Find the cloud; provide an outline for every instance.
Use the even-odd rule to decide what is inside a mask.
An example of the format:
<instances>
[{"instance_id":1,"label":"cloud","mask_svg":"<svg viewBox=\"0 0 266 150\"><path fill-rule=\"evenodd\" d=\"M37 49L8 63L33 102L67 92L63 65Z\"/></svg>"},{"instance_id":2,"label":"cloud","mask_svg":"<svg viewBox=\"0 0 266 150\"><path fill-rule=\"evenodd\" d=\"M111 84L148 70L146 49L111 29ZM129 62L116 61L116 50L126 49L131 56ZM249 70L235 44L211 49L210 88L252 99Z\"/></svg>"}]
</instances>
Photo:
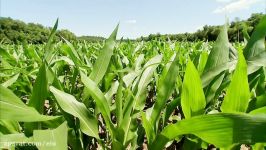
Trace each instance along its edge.
<instances>
[{"instance_id":1,"label":"cloud","mask_svg":"<svg viewBox=\"0 0 266 150\"><path fill-rule=\"evenodd\" d=\"M234 1L230 3L223 7L220 7L214 10L213 13L231 13L242 10L247 9L249 9L251 5L255 4L256 3L263 1L261 0L236 0L238 1ZM228 1L226 0L217 0L220 1Z\"/></svg>"},{"instance_id":2,"label":"cloud","mask_svg":"<svg viewBox=\"0 0 266 150\"><path fill-rule=\"evenodd\" d=\"M125 20L124 22L128 24L136 24L138 22L134 19L129 19L131 20Z\"/></svg>"}]
</instances>

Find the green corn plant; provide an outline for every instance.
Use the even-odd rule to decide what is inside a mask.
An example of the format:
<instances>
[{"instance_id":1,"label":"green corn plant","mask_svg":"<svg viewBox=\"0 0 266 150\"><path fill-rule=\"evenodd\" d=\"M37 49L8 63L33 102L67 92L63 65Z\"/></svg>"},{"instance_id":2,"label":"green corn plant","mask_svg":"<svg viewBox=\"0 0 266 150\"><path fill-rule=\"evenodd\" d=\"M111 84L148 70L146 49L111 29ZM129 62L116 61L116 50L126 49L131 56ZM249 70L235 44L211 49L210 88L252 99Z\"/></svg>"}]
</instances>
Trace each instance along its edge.
<instances>
[{"instance_id":1,"label":"green corn plant","mask_svg":"<svg viewBox=\"0 0 266 150\"><path fill-rule=\"evenodd\" d=\"M1 61L0 68L0 149L7 149L74 149L163 149L167 148L194 149L207 149L213 146L222 149L239 149L243 143L254 149L263 149L266 145L266 92L265 88L266 64L265 40L266 30L266 18L264 16L250 37L244 29L245 43L230 43L227 34L227 24L221 27L220 33L215 42L180 42L161 39L155 39L147 42L117 41L118 24L106 41L93 43L76 41L70 42L61 36L61 42L55 43L54 39L58 23L58 19L51 32L47 43L41 45L23 44L0 44ZM28 143L23 145L18 143Z\"/></svg>"}]
</instances>

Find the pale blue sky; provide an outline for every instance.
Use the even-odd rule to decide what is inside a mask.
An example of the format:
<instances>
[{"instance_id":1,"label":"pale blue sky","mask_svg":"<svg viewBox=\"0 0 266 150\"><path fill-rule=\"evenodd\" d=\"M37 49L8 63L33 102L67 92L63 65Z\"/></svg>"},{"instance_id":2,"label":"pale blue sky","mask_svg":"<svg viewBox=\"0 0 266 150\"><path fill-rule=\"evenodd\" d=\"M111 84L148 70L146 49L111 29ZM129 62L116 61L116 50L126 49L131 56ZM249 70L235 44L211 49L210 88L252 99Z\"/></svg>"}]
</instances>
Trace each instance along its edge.
<instances>
[{"instance_id":1,"label":"pale blue sky","mask_svg":"<svg viewBox=\"0 0 266 150\"><path fill-rule=\"evenodd\" d=\"M27 22L31 22L43 24L45 26L53 26L54 23L57 17L59 17L59 28L68 29L78 35L89 35L108 36L112 31L118 22L120 22L119 37L134 38L142 36L146 36L151 33L159 33L163 34L168 33L174 33L193 32L200 28L205 24L212 25L219 25L224 23L226 13L230 20L232 20L236 17L243 19L247 18L253 13L265 11L265 4L266 0L1 0L0 16L5 17L9 17Z\"/></svg>"}]
</instances>

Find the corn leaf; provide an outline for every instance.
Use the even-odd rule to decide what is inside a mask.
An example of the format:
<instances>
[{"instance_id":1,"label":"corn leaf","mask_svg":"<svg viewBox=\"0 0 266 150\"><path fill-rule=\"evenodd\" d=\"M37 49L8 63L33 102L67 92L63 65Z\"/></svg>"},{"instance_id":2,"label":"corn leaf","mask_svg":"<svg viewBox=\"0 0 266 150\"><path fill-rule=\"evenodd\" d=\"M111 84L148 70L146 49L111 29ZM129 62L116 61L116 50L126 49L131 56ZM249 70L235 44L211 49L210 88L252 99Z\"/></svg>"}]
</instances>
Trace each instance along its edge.
<instances>
[{"instance_id":1,"label":"corn leaf","mask_svg":"<svg viewBox=\"0 0 266 150\"><path fill-rule=\"evenodd\" d=\"M63 38L63 39L66 43L68 46L67 48L64 44L62 47L64 51L65 50L66 53L70 56L71 60L72 61L73 61L76 66L82 65L81 64L80 58L77 52L74 47L70 42Z\"/></svg>"},{"instance_id":2,"label":"corn leaf","mask_svg":"<svg viewBox=\"0 0 266 150\"><path fill-rule=\"evenodd\" d=\"M38 75L34 84L33 89L32 95L29 101L29 106L33 107L41 113L43 113L44 103L45 100L47 96L48 92L48 83L46 75L46 66L44 62L43 64L39 70Z\"/></svg>"},{"instance_id":3,"label":"corn leaf","mask_svg":"<svg viewBox=\"0 0 266 150\"><path fill-rule=\"evenodd\" d=\"M36 145L38 149L43 150L49 149L54 150L58 150L58 149L62 150L66 150L68 145L67 144L67 130L68 130L66 122L64 122L64 123L55 129L49 130L34 130L33 135L33 137L27 137L22 133L18 133L1 135L0 138L0 148L3 149L8 149L12 147L15 143L22 143L26 144L27 143L34 144Z\"/></svg>"},{"instance_id":4,"label":"corn leaf","mask_svg":"<svg viewBox=\"0 0 266 150\"><path fill-rule=\"evenodd\" d=\"M218 88L219 88L224 78L225 74L226 73L222 72L214 78L213 81L212 80L208 86L207 85L205 96L206 94L206 102L208 103L214 99L212 98L214 98Z\"/></svg>"},{"instance_id":5,"label":"corn leaf","mask_svg":"<svg viewBox=\"0 0 266 150\"><path fill-rule=\"evenodd\" d=\"M99 88L98 88L96 83L94 82L82 72L80 72L81 78L82 83L83 83L88 90L89 93L95 101L98 106L98 109L99 107L101 113L103 114L104 118L105 119L110 118L110 109L107 101L104 95ZM106 120L107 121L110 119Z\"/></svg>"},{"instance_id":6,"label":"corn leaf","mask_svg":"<svg viewBox=\"0 0 266 150\"><path fill-rule=\"evenodd\" d=\"M0 53L1 57L7 61L12 65L15 66L17 62L16 59L17 58L15 58L11 55L10 55L8 51L0 47Z\"/></svg>"},{"instance_id":7,"label":"corn leaf","mask_svg":"<svg viewBox=\"0 0 266 150\"><path fill-rule=\"evenodd\" d=\"M145 130L148 142L149 143L150 143L154 140L155 136L155 134L153 126L146 117L146 114L144 113L142 113L142 116L143 126Z\"/></svg>"},{"instance_id":8,"label":"corn leaf","mask_svg":"<svg viewBox=\"0 0 266 150\"><path fill-rule=\"evenodd\" d=\"M14 145L16 143L25 143L34 142L32 137L29 138L27 137L22 133L17 133L15 134L9 134L1 135L0 138L0 148L3 149L11 149Z\"/></svg>"},{"instance_id":9,"label":"corn leaf","mask_svg":"<svg viewBox=\"0 0 266 150\"><path fill-rule=\"evenodd\" d=\"M197 70L198 70L200 75L201 75L204 70L205 67L208 59L208 52L206 51L202 51L201 56L200 54L199 65L198 63Z\"/></svg>"},{"instance_id":10,"label":"corn leaf","mask_svg":"<svg viewBox=\"0 0 266 150\"><path fill-rule=\"evenodd\" d=\"M67 134L68 132L67 123L65 122L55 129L49 130L34 130L33 135L34 143L41 143L36 145L39 150L48 150L46 149L53 150L66 150L68 149L67 140L68 135Z\"/></svg>"},{"instance_id":11,"label":"corn leaf","mask_svg":"<svg viewBox=\"0 0 266 150\"><path fill-rule=\"evenodd\" d=\"M44 51L45 51L44 54L44 59L48 62L50 62L50 60L53 54L52 43L55 36L58 25L58 19L59 21L58 17L57 19L50 34L48 38L48 42L45 44Z\"/></svg>"},{"instance_id":12,"label":"corn leaf","mask_svg":"<svg viewBox=\"0 0 266 150\"><path fill-rule=\"evenodd\" d=\"M15 75L3 83L1 85L7 88L7 87L11 86L15 81L16 83L17 78L18 80L19 74L17 74Z\"/></svg>"},{"instance_id":13,"label":"corn leaf","mask_svg":"<svg viewBox=\"0 0 266 150\"><path fill-rule=\"evenodd\" d=\"M176 55L166 75L163 80L161 85L158 88L158 95L153 108L152 110L151 119L150 117L151 124L155 126L156 121L157 122L161 112L165 105L168 99L171 95L175 87L176 79L178 75L179 71L179 55Z\"/></svg>"},{"instance_id":14,"label":"corn leaf","mask_svg":"<svg viewBox=\"0 0 266 150\"><path fill-rule=\"evenodd\" d=\"M16 121L4 120L0 120L0 132L4 134L10 134L19 133L20 131L20 126L18 122Z\"/></svg>"},{"instance_id":15,"label":"corn leaf","mask_svg":"<svg viewBox=\"0 0 266 150\"><path fill-rule=\"evenodd\" d=\"M153 74L155 70L158 66L162 59L162 57L161 55L157 55L150 59L144 66L144 70L141 75L141 77L138 83L137 88L138 89L136 95L136 100L134 105L133 103L133 109L142 110L144 108L146 97L147 87L150 82L151 82L153 75Z\"/></svg>"},{"instance_id":16,"label":"corn leaf","mask_svg":"<svg viewBox=\"0 0 266 150\"><path fill-rule=\"evenodd\" d=\"M248 60L247 59L248 69L248 74L250 74L254 72L260 68L262 66L264 66L265 68L266 64L266 51L265 51L263 52L262 52L253 57Z\"/></svg>"},{"instance_id":17,"label":"corn leaf","mask_svg":"<svg viewBox=\"0 0 266 150\"><path fill-rule=\"evenodd\" d=\"M202 84L203 88L207 87L213 79L214 78L222 72L228 69L231 70L235 67L237 62L236 60L232 60L232 61L227 62L217 66L215 68L211 69L210 69L202 74L201 76Z\"/></svg>"},{"instance_id":18,"label":"corn leaf","mask_svg":"<svg viewBox=\"0 0 266 150\"><path fill-rule=\"evenodd\" d=\"M214 77L218 75L223 71L229 68L230 64L228 64L229 62L229 44L227 32L227 25L225 24L221 29L220 33L217 38L217 39L208 57L206 64L204 68L204 71L201 77L202 79L203 87L207 86L213 79Z\"/></svg>"},{"instance_id":19,"label":"corn leaf","mask_svg":"<svg viewBox=\"0 0 266 150\"><path fill-rule=\"evenodd\" d=\"M68 113L80 119L80 128L82 132L90 136L97 138L99 138L98 133L98 126L96 118L90 113L84 104L79 102L71 95L57 89L51 86L50 89L50 90L54 95L58 103L63 110Z\"/></svg>"},{"instance_id":20,"label":"corn leaf","mask_svg":"<svg viewBox=\"0 0 266 150\"><path fill-rule=\"evenodd\" d=\"M237 143L242 144L242 143L247 144L252 144L262 142L266 142L266 134L262 134L266 132L266 115L258 115L236 114L220 113L217 114L197 116L189 119L185 119L175 124L169 125L161 132L159 136L158 135L149 149L163 149L166 143L171 140L180 135L191 134L195 135L203 140L216 146L221 148L230 146Z\"/></svg>"},{"instance_id":21,"label":"corn leaf","mask_svg":"<svg viewBox=\"0 0 266 150\"><path fill-rule=\"evenodd\" d=\"M113 55L113 50L115 46L116 38L117 33L119 25L118 24L110 36L107 40L97 59L94 65L91 73L89 77L90 77L91 81L92 80L97 84L101 81L106 72L109 65L110 60L112 55Z\"/></svg>"},{"instance_id":22,"label":"corn leaf","mask_svg":"<svg viewBox=\"0 0 266 150\"><path fill-rule=\"evenodd\" d=\"M248 60L252 58L253 57L258 55L264 51L265 51L265 44L266 28L265 29L266 23L266 16L264 16L259 23L255 28L255 29L250 38L243 52L246 59Z\"/></svg>"},{"instance_id":23,"label":"corn leaf","mask_svg":"<svg viewBox=\"0 0 266 150\"><path fill-rule=\"evenodd\" d=\"M246 112L246 111L248 107L250 94L248 81L247 74L247 63L246 65L245 59L241 51L239 51L238 62L234 73L230 84L227 90L226 95L223 101L221 108L222 112ZM239 87L241 84L241 89L239 89Z\"/></svg>"},{"instance_id":24,"label":"corn leaf","mask_svg":"<svg viewBox=\"0 0 266 150\"><path fill-rule=\"evenodd\" d=\"M45 116L38 113L34 108L30 107L25 104L10 90L0 85L0 92L1 90L0 97L0 108L1 112L0 115L0 119L17 121L26 122L30 122L45 121L55 119L58 117L50 116Z\"/></svg>"},{"instance_id":25,"label":"corn leaf","mask_svg":"<svg viewBox=\"0 0 266 150\"><path fill-rule=\"evenodd\" d=\"M181 104L182 108L185 118L189 118L193 116L202 114L204 113L204 109L206 105L206 102L204 94L202 87L201 81L198 73L193 63L189 59L186 70L184 78L182 91L181 98Z\"/></svg>"},{"instance_id":26,"label":"corn leaf","mask_svg":"<svg viewBox=\"0 0 266 150\"><path fill-rule=\"evenodd\" d=\"M224 25L221 30L219 35L218 36L216 41L208 57L206 65L204 69L204 73L205 72L218 66L229 61L229 44L227 32L227 25Z\"/></svg>"},{"instance_id":27,"label":"corn leaf","mask_svg":"<svg viewBox=\"0 0 266 150\"><path fill-rule=\"evenodd\" d=\"M249 113L250 114L254 115L257 114L262 114L266 115L266 106L259 108L254 110Z\"/></svg>"}]
</instances>

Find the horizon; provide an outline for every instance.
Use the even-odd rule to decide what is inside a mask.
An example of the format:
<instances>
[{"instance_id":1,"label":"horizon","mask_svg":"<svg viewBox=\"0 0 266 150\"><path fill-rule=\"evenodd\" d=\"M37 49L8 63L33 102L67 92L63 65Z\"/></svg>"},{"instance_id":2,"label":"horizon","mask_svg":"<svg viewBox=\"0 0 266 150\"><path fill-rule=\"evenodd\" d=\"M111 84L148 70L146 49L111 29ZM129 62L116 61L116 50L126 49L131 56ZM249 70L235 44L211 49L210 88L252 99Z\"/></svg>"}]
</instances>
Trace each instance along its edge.
<instances>
[{"instance_id":1,"label":"horizon","mask_svg":"<svg viewBox=\"0 0 266 150\"><path fill-rule=\"evenodd\" d=\"M59 18L59 24L58 29L66 29L72 32L77 36L93 36L108 37L117 24L120 23L118 38L124 37L126 39L134 39L152 34L167 34L190 33L195 32L200 29L205 25L223 25L227 17L230 22L235 20L237 18L244 20L250 17L254 13L264 13L266 1L260 0L210 0L202 2L194 0L187 2L177 2L170 0L165 3L165 1L159 0L149 4L150 0L143 1L137 0L133 2L129 1L116 0L100 0L89 2L83 0L73 1L69 1L61 4L62 0L55 1L53 5L52 0L26 3L30 0L15 1L17 0L0 0L0 17L9 17L16 20L20 20L26 23L37 23L47 27L51 27L55 24L56 18ZM191 10L197 10L200 3L201 5L201 12L193 11ZM105 11L101 11L101 8L105 8ZM199 16L195 18L195 12ZM75 7L80 9L69 9ZM125 9L127 13L122 13ZM187 5L188 9L183 8ZM182 15L179 14L183 11ZM118 8L113 10L112 8Z\"/></svg>"}]
</instances>

